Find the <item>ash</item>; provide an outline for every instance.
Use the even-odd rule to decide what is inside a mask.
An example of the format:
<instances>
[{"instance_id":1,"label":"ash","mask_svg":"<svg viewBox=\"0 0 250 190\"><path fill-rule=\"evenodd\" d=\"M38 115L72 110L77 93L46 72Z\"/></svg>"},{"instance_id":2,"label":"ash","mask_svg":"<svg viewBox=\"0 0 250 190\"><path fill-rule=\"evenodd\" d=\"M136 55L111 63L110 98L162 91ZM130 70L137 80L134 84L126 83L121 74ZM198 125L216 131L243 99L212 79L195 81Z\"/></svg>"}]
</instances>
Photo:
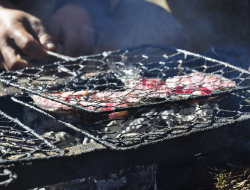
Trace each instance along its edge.
<instances>
[{"instance_id":1,"label":"ash","mask_svg":"<svg viewBox=\"0 0 250 190\"><path fill-rule=\"evenodd\" d=\"M70 190L74 189L91 190L109 190L113 189L128 190L152 190L155 184L155 171L156 165L150 165L145 167L143 166L138 166L132 167L125 169L123 169L116 173L99 175L90 177L88 178L78 179L67 182L60 183L55 185L42 187L33 189L34 190Z\"/></svg>"},{"instance_id":2,"label":"ash","mask_svg":"<svg viewBox=\"0 0 250 190\"><path fill-rule=\"evenodd\" d=\"M78 126L85 130L89 131L103 139L118 142L128 139L127 144L128 146L137 141L132 139L141 134L152 133L159 132L167 127L174 135L188 130L189 126L188 125L193 122L198 123L205 123L211 121L218 105L216 103L212 104L206 104L200 105L197 102L190 105L181 104L156 106L156 108L144 108L130 111L130 117L125 119L117 119L110 121L98 126ZM156 165L154 164L147 166L137 166L124 169L121 170L116 173L111 173L89 177L90 178L79 179L50 186L40 188L36 188L36 190L55 190L84 189L103 190L118 189L149 190L156 186ZM24 120L27 125L32 126L40 134L48 138L53 137L59 140L58 147L63 148L78 144L92 143L94 141L86 136L80 135L76 132L69 131L66 127L53 120L49 119L43 115L38 115L34 110L24 107Z\"/></svg>"}]
</instances>

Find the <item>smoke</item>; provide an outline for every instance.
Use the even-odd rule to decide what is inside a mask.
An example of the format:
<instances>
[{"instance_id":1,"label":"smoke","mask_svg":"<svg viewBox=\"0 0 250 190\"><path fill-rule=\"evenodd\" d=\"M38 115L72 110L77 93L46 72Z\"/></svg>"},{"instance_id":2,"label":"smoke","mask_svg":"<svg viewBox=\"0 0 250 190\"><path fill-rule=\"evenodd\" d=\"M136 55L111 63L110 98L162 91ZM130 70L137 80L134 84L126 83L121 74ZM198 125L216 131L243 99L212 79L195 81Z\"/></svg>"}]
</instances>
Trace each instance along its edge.
<instances>
[{"instance_id":1,"label":"smoke","mask_svg":"<svg viewBox=\"0 0 250 190\"><path fill-rule=\"evenodd\" d=\"M240 67L244 69L249 70L250 62L250 57L249 52L245 49L236 47L222 48L216 47L218 48L211 48L211 50L201 53L202 55L219 60L225 62L229 63L235 66Z\"/></svg>"}]
</instances>

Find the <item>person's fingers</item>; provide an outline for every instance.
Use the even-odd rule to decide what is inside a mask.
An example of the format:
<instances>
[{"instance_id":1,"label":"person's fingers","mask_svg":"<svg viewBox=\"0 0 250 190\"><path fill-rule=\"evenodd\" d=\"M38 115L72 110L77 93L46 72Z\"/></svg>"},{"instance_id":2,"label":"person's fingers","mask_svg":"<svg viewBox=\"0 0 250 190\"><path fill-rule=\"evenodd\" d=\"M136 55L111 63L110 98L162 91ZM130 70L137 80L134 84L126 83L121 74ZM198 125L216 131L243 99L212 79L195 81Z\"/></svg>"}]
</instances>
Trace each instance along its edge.
<instances>
[{"instance_id":1,"label":"person's fingers","mask_svg":"<svg viewBox=\"0 0 250 190\"><path fill-rule=\"evenodd\" d=\"M41 20L33 19L35 20L31 20L28 24L30 24L30 32L34 38L38 40L46 49L51 51L55 50L55 46L52 41L51 36L48 34L40 21Z\"/></svg>"},{"instance_id":2,"label":"person's fingers","mask_svg":"<svg viewBox=\"0 0 250 190\"><path fill-rule=\"evenodd\" d=\"M22 25L21 24L18 28L14 28L11 37L14 41L17 46L24 52L30 56L35 58L36 59L41 59L47 56L47 54L44 48L32 35L28 33Z\"/></svg>"},{"instance_id":3,"label":"person's fingers","mask_svg":"<svg viewBox=\"0 0 250 190\"><path fill-rule=\"evenodd\" d=\"M6 44L5 45L1 45L0 50L2 55L4 59L4 61L3 63L6 70L18 70L27 67L28 65L27 61L23 60L19 54L16 54L16 51L10 46Z\"/></svg>"}]
</instances>

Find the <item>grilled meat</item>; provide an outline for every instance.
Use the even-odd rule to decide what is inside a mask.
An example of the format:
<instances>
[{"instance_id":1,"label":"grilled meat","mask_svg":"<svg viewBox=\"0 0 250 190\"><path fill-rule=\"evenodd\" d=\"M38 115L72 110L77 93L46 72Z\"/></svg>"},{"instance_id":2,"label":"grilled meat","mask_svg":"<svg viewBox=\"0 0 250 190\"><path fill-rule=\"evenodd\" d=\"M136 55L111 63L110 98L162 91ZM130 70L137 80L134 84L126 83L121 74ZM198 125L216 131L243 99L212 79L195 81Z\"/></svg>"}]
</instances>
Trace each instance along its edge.
<instances>
[{"instance_id":1,"label":"grilled meat","mask_svg":"<svg viewBox=\"0 0 250 190\"><path fill-rule=\"evenodd\" d=\"M144 102L144 104L161 101L170 98L177 98L188 97L191 95L203 95L210 94L214 91L224 90L235 86L235 82L221 76L197 72L182 76L178 76L166 79L166 81L162 81L157 78L128 79L124 80L125 87L118 91L77 91L61 92L46 94L49 97L69 103L72 105L84 106L88 111L100 111L115 110L115 108L124 108L133 106L137 106ZM31 95L32 98L37 106L45 110L59 114L74 114L74 109L66 105L35 95ZM106 119L113 119L118 117L125 118L129 115L129 111L122 111L120 112L115 112L107 115ZM195 102L199 103L199 99L194 101L189 101L189 105ZM214 99L215 98L210 98L206 100Z\"/></svg>"}]
</instances>

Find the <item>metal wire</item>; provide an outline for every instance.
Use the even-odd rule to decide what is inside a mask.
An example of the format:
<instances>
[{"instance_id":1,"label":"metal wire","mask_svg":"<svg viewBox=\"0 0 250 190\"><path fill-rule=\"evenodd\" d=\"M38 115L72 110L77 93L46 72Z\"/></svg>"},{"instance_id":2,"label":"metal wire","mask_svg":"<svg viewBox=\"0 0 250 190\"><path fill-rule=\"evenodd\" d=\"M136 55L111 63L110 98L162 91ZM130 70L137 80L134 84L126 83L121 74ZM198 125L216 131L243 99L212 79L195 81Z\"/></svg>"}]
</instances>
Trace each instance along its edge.
<instances>
[{"instance_id":1,"label":"metal wire","mask_svg":"<svg viewBox=\"0 0 250 190\"><path fill-rule=\"evenodd\" d=\"M250 72L226 63L181 50L157 45L143 45L143 46L77 58L73 58L69 61L59 62L39 67L26 68L20 71L0 73L0 80L7 85L20 89L20 96L32 96L35 101L38 97L42 102L50 102L46 105L57 105L50 110L40 105L36 101L33 105L21 99L11 98L16 102L32 109L54 120L83 135L83 144L89 141L85 139L91 139L111 149L124 150L190 134L198 131L210 129L249 119L249 106L248 102L249 92L245 90L250 88ZM195 77L199 77L199 81L192 81ZM227 102L234 102L229 107Z\"/></svg>"},{"instance_id":2,"label":"metal wire","mask_svg":"<svg viewBox=\"0 0 250 190\"><path fill-rule=\"evenodd\" d=\"M208 58L182 50L161 46L144 45L139 47L111 52L106 52L92 56L85 56L77 58L72 58L72 60L63 62L57 62L53 64L37 67L27 68L21 71L9 72L5 72L0 75L0 81L19 89L27 93L36 95L54 101L72 108L93 113L107 112L108 113L141 107L147 107L167 103L182 102L209 97L214 97L220 95L249 89L249 72L226 63ZM66 101L58 96L51 94L56 91L64 92L69 91L77 92L79 90L84 90L88 91L89 96L97 95L101 98L92 99L89 103L85 96L70 97L72 101ZM211 76L215 76L212 87L210 87L209 93L198 93L203 86L202 82L191 82L188 85L184 82L193 79L192 74L197 72L202 81ZM166 84L166 81L178 75L177 81ZM118 101L117 105L108 106L107 103ZM115 99L104 99L103 96L115 96ZM223 88L224 83L233 83ZM83 98L87 105L82 105ZM130 103L127 102L128 99L134 99ZM145 81L151 84L142 85ZM222 81L216 85L215 81Z\"/></svg>"},{"instance_id":3,"label":"metal wire","mask_svg":"<svg viewBox=\"0 0 250 190\"><path fill-rule=\"evenodd\" d=\"M174 138L184 136L201 131L212 129L250 119L250 84L250 72L226 63L182 50L156 45L143 45L143 46L88 56L73 58L68 61L58 62L38 67L25 68L19 71L7 71L0 74L0 81L6 84L6 88L2 91L0 95L16 95L20 97L11 97L13 101L26 107L30 110L35 110L37 117L43 115L65 126L76 134L81 134L80 143L96 142L109 149L118 150L128 150ZM8 164L14 162L30 161L43 158L64 157L67 151L57 147L58 139L37 134L33 127L23 123L0 110L0 164ZM0 183L5 185L14 180L16 176L0 169L0 174L9 176L8 180ZM200 80L193 81L196 77Z\"/></svg>"},{"instance_id":4,"label":"metal wire","mask_svg":"<svg viewBox=\"0 0 250 190\"><path fill-rule=\"evenodd\" d=\"M97 138L94 136L85 131L78 128L71 124L60 120L48 113L47 113L44 111L29 104L19 100L13 97L11 99L15 102L16 102L30 108L35 110L42 114L43 114L52 119L53 119L66 126L73 130L83 134L88 137L107 147L114 149L116 149L117 148L113 145L107 142L102 140L102 139Z\"/></svg>"},{"instance_id":5,"label":"metal wire","mask_svg":"<svg viewBox=\"0 0 250 190\"><path fill-rule=\"evenodd\" d=\"M216 103L211 102L200 105L196 102L190 105L177 104L157 106L150 109L146 109L140 108L131 112L127 118L118 118L106 121L98 122L94 125L88 126L81 125L77 127L69 123L63 121L42 110L22 101L21 101L16 98L12 98L12 100L25 106L35 110L42 114L54 119L72 129L83 134L101 144L109 148L119 150L124 150L154 143L164 140L183 136L200 131L211 129L241 121L246 120L250 118L250 106L245 98L244 94L241 94L240 99L237 93L236 95L231 95ZM233 99L235 103L228 106L227 102L232 102Z\"/></svg>"},{"instance_id":6,"label":"metal wire","mask_svg":"<svg viewBox=\"0 0 250 190\"><path fill-rule=\"evenodd\" d=\"M22 123L17 119L13 118L5 113L0 111L1 118L0 119L0 162L3 163L10 161L17 160L25 160L30 159L34 157L38 158L39 157L63 155L64 151L60 149L55 146L50 142Z\"/></svg>"},{"instance_id":7,"label":"metal wire","mask_svg":"<svg viewBox=\"0 0 250 190\"><path fill-rule=\"evenodd\" d=\"M13 172L9 171L11 170L5 169L0 169L0 177L4 177L9 179L2 180L4 181L0 180L0 187L2 186L6 186L12 182L17 178L17 175Z\"/></svg>"}]
</instances>

